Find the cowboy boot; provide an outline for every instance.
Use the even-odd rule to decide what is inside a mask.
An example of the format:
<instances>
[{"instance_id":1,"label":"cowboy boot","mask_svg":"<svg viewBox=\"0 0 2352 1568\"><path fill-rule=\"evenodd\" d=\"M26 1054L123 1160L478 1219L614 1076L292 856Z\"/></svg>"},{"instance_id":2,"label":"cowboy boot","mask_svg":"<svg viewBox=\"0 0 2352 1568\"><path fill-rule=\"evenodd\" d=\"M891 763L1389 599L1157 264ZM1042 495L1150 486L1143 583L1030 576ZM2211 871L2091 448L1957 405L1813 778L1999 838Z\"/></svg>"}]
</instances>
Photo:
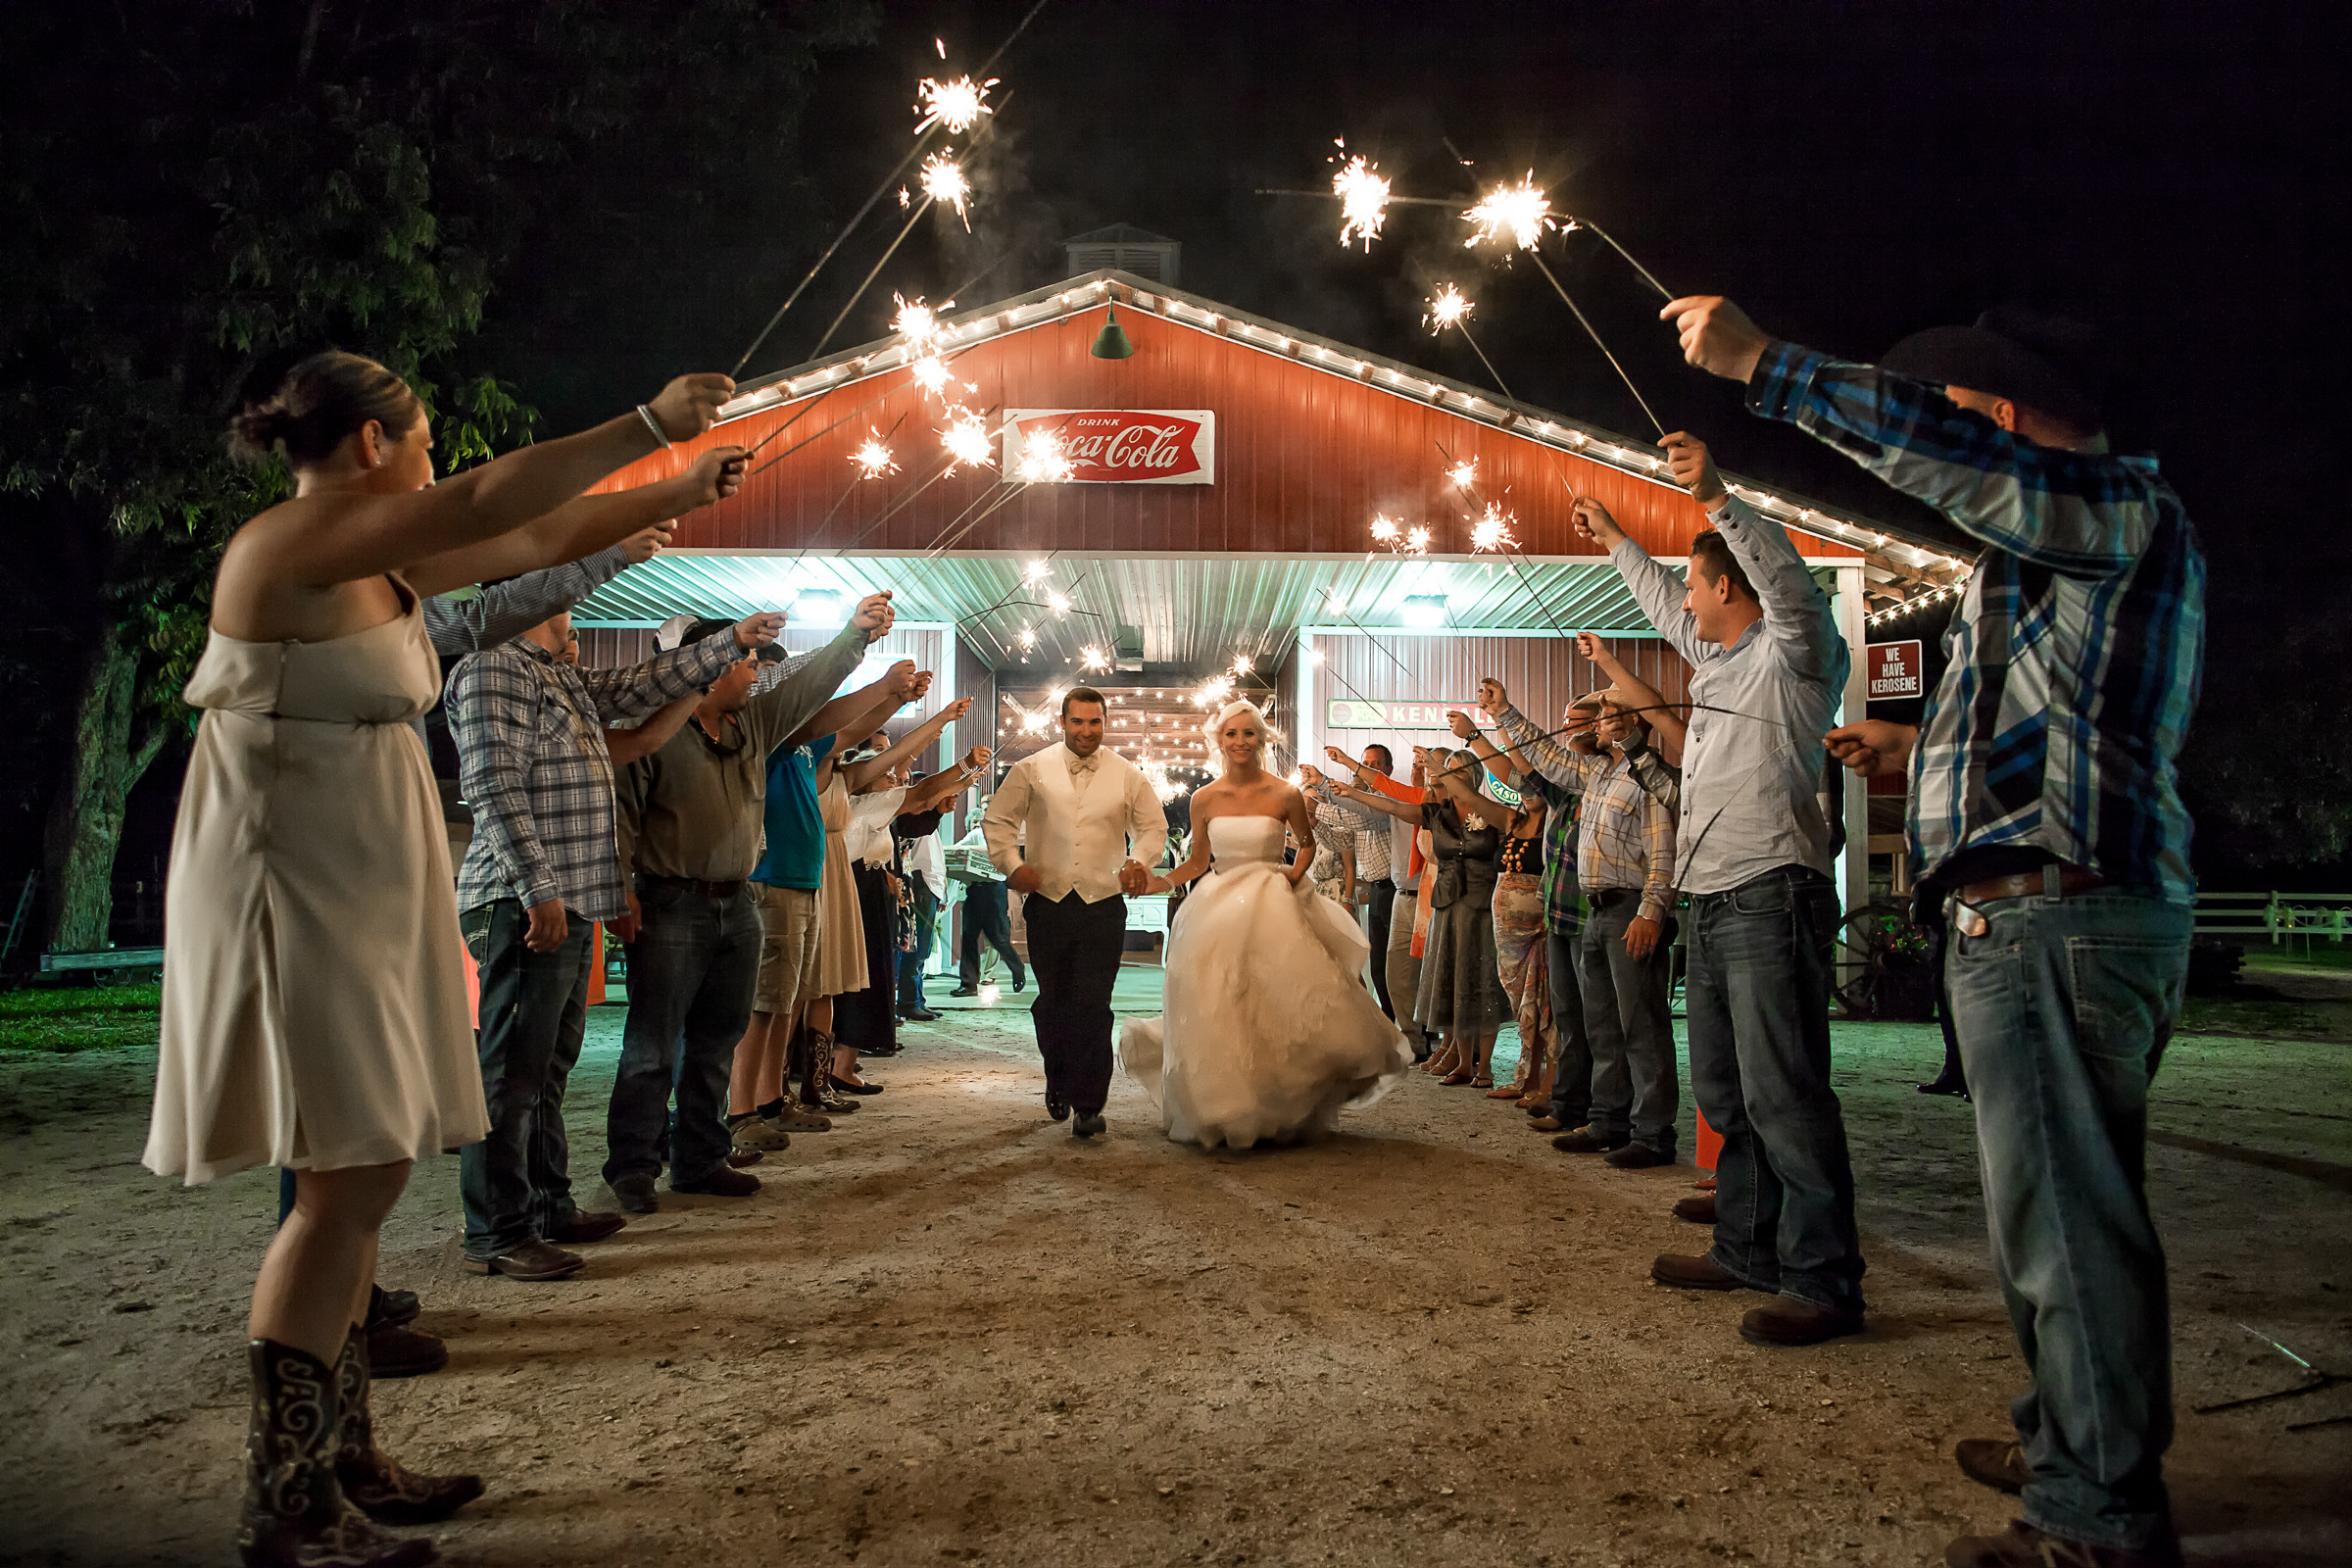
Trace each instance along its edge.
<instances>
[{"instance_id":1,"label":"cowboy boot","mask_svg":"<svg viewBox=\"0 0 2352 1568\"><path fill-rule=\"evenodd\" d=\"M343 1494L334 1471L338 1429L335 1370L305 1350L258 1338L248 1343L254 1399L248 1436L246 1488L237 1542L245 1568L414 1568L435 1561L437 1551L429 1539L398 1539L376 1529Z\"/></svg>"},{"instance_id":2,"label":"cowboy boot","mask_svg":"<svg viewBox=\"0 0 2352 1568\"><path fill-rule=\"evenodd\" d=\"M393 1525L416 1525L446 1520L461 1506L482 1494L484 1487L476 1475L424 1476L409 1472L375 1446L369 1401L371 1371L366 1334L355 1329L347 1339L336 1368L339 1434L335 1454L335 1474L346 1497L373 1520Z\"/></svg>"}]
</instances>

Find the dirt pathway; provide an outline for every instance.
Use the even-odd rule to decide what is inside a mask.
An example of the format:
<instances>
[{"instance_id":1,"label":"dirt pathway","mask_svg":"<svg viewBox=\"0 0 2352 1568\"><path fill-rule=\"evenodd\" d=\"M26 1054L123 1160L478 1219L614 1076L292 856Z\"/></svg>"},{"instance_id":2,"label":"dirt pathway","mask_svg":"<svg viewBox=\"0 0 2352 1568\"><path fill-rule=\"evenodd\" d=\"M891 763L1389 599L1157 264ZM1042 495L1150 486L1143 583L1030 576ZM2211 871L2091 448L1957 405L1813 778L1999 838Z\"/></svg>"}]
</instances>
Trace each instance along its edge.
<instances>
[{"instance_id":1,"label":"dirt pathway","mask_svg":"<svg viewBox=\"0 0 2352 1568\"><path fill-rule=\"evenodd\" d=\"M914 1031L871 1107L757 1168L767 1187L751 1200L677 1200L603 1247L575 1282L536 1287L458 1272L454 1159L423 1168L387 1232L383 1278L420 1291L455 1358L445 1374L380 1387L381 1427L413 1466L483 1470L491 1494L438 1534L448 1560L468 1564L1065 1563L1632 1564L1935 1562L1951 1533L2000 1525L2010 1507L1952 1469L1956 1437L1999 1433L2020 1373L1988 1276L1965 1106L1911 1091L1936 1053L1933 1029L1839 1027L1839 1065L1863 1196L1873 1332L1828 1348L1764 1350L1736 1338L1744 1297L1680 1296L1646 1282L1649 1256L1701 1242L1665 1212L1690 1170L1625 1173L1552 1153L1510 1107L1419 1079L1317 1148L1214 1157L1161 1141L1135 1091L1115 1091L1109 1139L1088 1147L1044 1118L1025 1018L1007 1008ZM13 1562L227 1563L243 1415L242 1309L275 1206L270 1171L186 1194L136 1168L153 1052L0 1058L0 1325L11 1350L0 1450L0 1555ZM2323 1364L2352 1372L2352 1100L2344 1046L2191 1040L2167 1064L2151 1182L2174 1258L2181 1433L2172 1474L2197 1561L2292 1565L2352 1559L2352 1425L2289 1432L2286 1424L2352 1414L2352 1388L2220 1417L2189 1405L2290 1384L2292 1368L2233 1326L2253 1322ZM575 1170L595 1172L619 1013L601 1010L574 1089Z\"/></svg>"}]
</instances>

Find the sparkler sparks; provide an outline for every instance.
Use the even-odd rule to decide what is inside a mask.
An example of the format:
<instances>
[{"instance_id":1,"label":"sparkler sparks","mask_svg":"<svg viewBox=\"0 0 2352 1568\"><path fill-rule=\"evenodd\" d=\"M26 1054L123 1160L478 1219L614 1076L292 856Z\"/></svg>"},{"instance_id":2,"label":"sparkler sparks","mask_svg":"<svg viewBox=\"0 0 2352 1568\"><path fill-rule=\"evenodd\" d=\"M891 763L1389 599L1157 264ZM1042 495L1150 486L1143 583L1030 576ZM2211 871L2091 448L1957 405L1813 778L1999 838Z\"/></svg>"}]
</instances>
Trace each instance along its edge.
<instances>
[{"instance_id":1,"label":"sparkler sparks","mask_svg":"<svg viewBox=\"0 0 2352 1568\"><path fill-rule=\"evenodd\" d=\"M1533 182L1532 171L1518 184L1495 187L1461 216L1478 230L1465 243L1466 249L1500 238L1519 249L1534 250L1544 231L1559 226L1560 220L1551 217L1546 193Z\"/></svg>"},{"instance_id":2,"label":"sparkler sparks","mask_svg":"<svg viewBox=\"0 0 2352 1568\"><path fill-rule=\"evenodd\" d=\"M1374 172L1374 166L1358 154L1333 177L1333 192L1342 201L1343 220L1340 242L1344 246L1360 237L1367 251L1383 225L1391 189L1390 181Z\"/></svg>"},{"instance_id":3,"label":"sparkler sparks","mask_svg":"<svg viewBox=\"0 0 2352 1568\"><path fill-rule=\"evenodd\" d=\"M1255 666L1251 657L1246 654L1237 654L1229 672L1237 679L1251 672Z\"/></svg>"},{"instance_id":4,"label":"sparkler sparks","mask_svg":"<svg viewBox=\"0 0 2352 1568\"><path fill-rule=\"evenodd\" d=\"M993 444L985 420L970 410L956 409L951 411L952 422L939 433L952 460L943 473L952 473L959 466L986 466L994 461Z\"/></svg>"},{"instance_id":5,"label":"sparkler sparks","mask_svg":"<svg viewBox=\"0 0 2352 1568\"><path fill-rule=\"evenodd\" d=\"M1400 535L1397 523L1384 514L1376 514L1370 526L1370 535L1374 542L1386 545L1394 545Z\"/></svg>"},{"instance_id":6,"label":"sparkler sparks","mask_svg":"<svg viewBox=\"0 0 2352 1568\"><path fill-rule=\"evenodd\" d=\"M851 455L851 462L861 470L861 477L870 478L898 471L898 466L890 449L878 436L869 432L869 437Z\"/></svg>"},{"instance_id":7,"label":"sparkler sparks","mask_svg":"<svg viewBox=\"0 0 2352 1568\"><path fill-rule=\"evenodd\" d=\"M1490 503L1481 516L1471 524L1471 545L1473 552L1482 553L1515 550L1517 542L1509 527L1511 517L1496 505Z\"/></svg>"},{"instance_id":8,"label":"sparkler sparks","mask_svg":"<svg viewBox=\"0 0 2352 1568\"><path fill-rule=\"evenodd\" d=\"M953 134L963 134L983 116L994 114L994 108L985 102L987 91L998 83L999 77L977 84L968 74L946 82L927 77L918 84L918 102L913 106L920 118L914 131L918 136L936 123L944 126Z\"/></svg>"},{"instance_id":9,"label":"sparkler sparks","mask_svg":"<svg viewBox=\"0 0 2352 1568\"><path fill-rule=\"evenodd\" d=\"M919 296L911 302L893 292L898 309L893 321L893 331L906 337L910 351L923 355L931 354L942 332L941 311L953 308L953 300L938 309L930 308Z\"/></svg>"},{"instance_id":10,"label":"sparkler sparks","mask_svg":"<svg viewBox=\"0 0 2352 1568\"><path fill-rule=\"evenodd\" d=\"M945 390L951 378L946 363L935 354L926 354L911 361L907 367L911 377L933 395L945 397ZM967 390L972 386L966 383Z\"/></svg>"},{"instance_id":11,"label":"sparkler sparks","mask_svg":"<svg viewBox=\"0 0 2352 1568\"><path fill-rule=\"evenodd\" d=\"M1477 461L1473 459L1454 465L1445 472L1449 482L1465 490L1473 489L1477 481Z\"/></svg>"},{"instance_id":12,"label":"sparkler sparks","mask_svg":"<svg viewBox=\"0 0 2352 1568\"><path fill-rule=\"evenodd\" d=\"M944 153L935 153L924 160L920 172L920 185L928 199L950 206L969 230L967 206L970 195L969 183L960 167Z\"/></svg>"},{"instance_id":13,"label":"sparkler sparks","mask_svg":"<svg viewBox=\"0 0 2352 1568\"><path fill-rule=\"evenodd\" d=\"M1072 607L1070 599L1058 592L1049 592L1047 599L1048 608L1057 616L1066 616Z\"/></svg>"},{"instance_id":14,"label":"sparkler sparks","mask_svg":"<svg viewBox=\"0 0 2352 1568\"><path fill-rule=\"evenodd\" d=\"M1436 295L1427 299L1424 322L1435 335L1446 328L1459 325L1474 310L1474 304L1463 296L1455 284L1447 281Z\"/></svg>"},{"instance_id":15,"label":"sparkler sparks","mask_svg":"<svg viewBox=\"0 0 2352 1568\"><path fill-rule=\"evenodd\" d=\"M1052 431L1025 432L1014 466L1013 477L1024 484L1067 482L1074 470L1059 436Z\"/></svg>"},{"instance_id":16,"label":"sparkler sparks","mask_svg":"<svg viewBox=\"0 0 2352 1568\"><path fill-rule=\"evenodd\" d=\"M1431 531L1426 527L1414 527L1407 533L1403 548L1406 553L1420 555L1427 554L1431 541Z\"/></svg>"},{"instance_id":17,"label":"sparkler sparks","mask_svg":"<svg viewBox=\"0 0 2352 1568\"><path fill-rule=\"evenodd\" d=\"M1014 636L1015 645L1024 652L1032 651L1036 648L1038 640L1034 627L1025 625Z\"/></svg>"},{"instance_id":18,"label":"sparkler sparks","mask_svg":"<svg viewBox=\"0 0 2352 1568\"><path fill-rule=\"evenodd\" d=\"M1048 562L1040 561L1031 564L1024 571L1023 580L1025 584L1033 586L1051 575L1052 567Z\"/></svg>"},{"instance_id":19,"label":"sparkler sparks","mask_svg":"<svg viewBox=\"0 0 2352 1568\"><path fill-rule=\"evenodd\" d=\"M1100 645L1090 644L1080 650L1080 668L1089 672L1107 671L1110 667L1110 658Z\"/></svg>"}]
</instances>

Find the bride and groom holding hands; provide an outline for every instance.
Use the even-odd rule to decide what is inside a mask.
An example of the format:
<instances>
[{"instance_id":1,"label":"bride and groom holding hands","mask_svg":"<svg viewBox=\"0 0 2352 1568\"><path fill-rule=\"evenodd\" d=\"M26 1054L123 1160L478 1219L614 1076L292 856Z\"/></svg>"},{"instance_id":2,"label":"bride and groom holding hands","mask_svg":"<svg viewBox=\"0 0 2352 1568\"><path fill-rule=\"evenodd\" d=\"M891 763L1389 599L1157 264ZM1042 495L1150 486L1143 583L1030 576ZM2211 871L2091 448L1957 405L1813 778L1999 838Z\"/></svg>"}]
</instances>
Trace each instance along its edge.
<instances>
[{"instance_id":1,"label":"bride and groom holding hands","mask_svg":"<svg viewBox=\"0 0 2352 1568\"><path fill-rule=\"evenodd\" d=\"M1311 814L1298 789L1265 770L1263 714L1247 701L1225 705L1208 726L1224 770L1191 797L1193 854L1168 873L1152 872L1167 843L1163 810L1141 770L1103 746L1105 700L1091 688L1075 688L1062 699L1062 742L1014 764L982 820L991 858L1023 900L1030 960L1040 988L1032 1015L1046 1068L1048 1108L1057 1121L1074 1112L1076 1136L1101 1134L1111 1075L1112 994L1124 946L1126 897L1197 883L1168 936L1161 1018L1128 1022L1119 1045L1126 1069L1156 1102L1167 1136L1210 1148L1287 1142L1329 1129L1342 1107L1371 1102L1399 1081L1412 1060L1409 1047L1358 978L1370 949L1352 918L1306 880L1314 850ZM1286 828L1300 846L1297 863L1282 862Z\"/></svg>"}]
</instances>

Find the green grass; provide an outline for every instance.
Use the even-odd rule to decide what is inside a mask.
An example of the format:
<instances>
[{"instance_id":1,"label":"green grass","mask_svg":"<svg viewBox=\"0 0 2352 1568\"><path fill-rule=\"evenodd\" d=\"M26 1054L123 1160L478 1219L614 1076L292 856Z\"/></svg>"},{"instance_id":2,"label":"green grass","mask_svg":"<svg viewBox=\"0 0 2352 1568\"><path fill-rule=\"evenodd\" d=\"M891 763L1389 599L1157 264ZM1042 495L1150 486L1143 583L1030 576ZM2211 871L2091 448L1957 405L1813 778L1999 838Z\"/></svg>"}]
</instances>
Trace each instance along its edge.
<instances>
[{"instance_id":1,"label":"green grass","mask_svg":"<svg viewBox=\"0 0 2352 1568\"><path fill-rule=\"evenodd\" d=\"M159 1035L160 984L152 984L83 988L28 988L0 994L0 1053L65 1054L88 1051L153 1047Z\"/></svg>"}]
</instances>

